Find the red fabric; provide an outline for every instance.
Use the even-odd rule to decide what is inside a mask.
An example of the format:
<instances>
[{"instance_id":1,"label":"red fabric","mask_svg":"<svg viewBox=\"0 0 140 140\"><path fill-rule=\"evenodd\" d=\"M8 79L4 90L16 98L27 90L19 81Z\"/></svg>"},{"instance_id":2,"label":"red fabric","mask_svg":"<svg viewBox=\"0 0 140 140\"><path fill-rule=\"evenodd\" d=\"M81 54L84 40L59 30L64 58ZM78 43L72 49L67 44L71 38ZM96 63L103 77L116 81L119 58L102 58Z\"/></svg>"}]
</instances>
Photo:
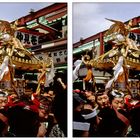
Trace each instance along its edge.
<instances>
[{"instance_id":1,"label":"red fabric","mask_svg":"<svg viewBox=\"0 0 140 140\"><path fill-rule=\"evenodd\" d=\"M78 93L82 92L78 89L72 91L75 93Z\"/></svg>"},{"instance_id":2,"label":"red fabric","mask_svg":"<svg viewBox=\"0 0 140 140\"><path fill-rule=\"evenodd\" d=\"M26 109L26 107L30 110L34 112L38 112L38 106L34 104L32 105L27 105L23 102L17 102L19 103L14 103L10 104L12 103L6 105L5 109L9 109L7 108L11 107L9 108L13 107L18 106L22 107Z\"/></svg>"},{"instance_id":3,"label":"red fabric","mask_svg":"<svg viewBox=\"0 0 140 140\"><path fill-rule=\"evenodd\" d=\"M16 103L9 103L5 106L10 107L20 106L23 107L25 106L25 103L23 102L20 102Z\"/></svg>"},{"instance_id":4,"label":"red fabric","mask_svg":"<svg viewBox=\"0 0 140 140\"><path fill-rule=\"evenodd\" d=\"M130 103L130 99L128 98L125 99L125 104L127 105L128 109L131 109L134 105Z\"/></svg>"},{"instance_id":5,"label":"red fabric","mask_svg":"<svg viewBox=\"0 0 140 140\"><path fill-rule=\"evenodd\" d=\"M38 112L38 106L34 105L30 105L30 110L32 110L34 112Z\"/></svg>"},{"instance_id":6,"label":"red fabric","mask_svg":"<svg viewBox=\"0 0 140 140\"><path fill-rule=\"evenodd\" d=\"M13 101L11 96L8 96L8 104L9 106L13 104Z\"/></svg>"},{"instance_id":7,"label":"red fabric","mask_svg":"<svg viewBox=\"0 0 140 140\"><path fill-rule=\"evenodd\" d=\"M118 118L124 123L127 125L125 126L129 126L130 123L128 119L122 114L117 111L117 109L114 109Z\"/></svg>"},{"instance_id":8,"label":"red fabric","mask_svg":"<svg viewBox=\"0 0 140 140\"><path fill-rule=\"evenodd\" d=\"M133 105L133 109L138 108L140 108L140 101L135 105Z\"/></svg>"},{"instance_id":9,"label":"red fabric","mask_svg":"<svg viewBox=\"0 0 140 140\"><path fill-rule=\"evenodd\" d=\"M39 107L40 105L40 103L38 99L37 100L37 96L36 93L34 93L30 96L32 96L31 99L34 104Z\"/></svg>"}]
</instances>

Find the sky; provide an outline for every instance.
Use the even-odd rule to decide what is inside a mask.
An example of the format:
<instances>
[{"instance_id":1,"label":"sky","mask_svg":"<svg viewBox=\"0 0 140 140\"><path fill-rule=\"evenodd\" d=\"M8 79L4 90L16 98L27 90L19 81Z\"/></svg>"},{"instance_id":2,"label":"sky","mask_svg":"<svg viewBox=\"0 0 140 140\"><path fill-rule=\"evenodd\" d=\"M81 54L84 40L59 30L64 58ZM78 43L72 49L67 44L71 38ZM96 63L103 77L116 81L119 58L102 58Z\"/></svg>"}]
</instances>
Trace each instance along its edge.
<instances>
[{"instance_id":1,"label":"sky","mask_svg":"<svg viewBox=\"0 0 140 140\"><path fill-rule=\"evenodd\" d=\"M15 20L23 16L25 16L29 14L30 10L30 9L34 9L34 11L36 11L48 6L54 3L42 2L0 2L0 20L5 20L10 22Z\"/></svg>"},{"instance_id":2,"label":"sky","mask_svg":"<svg viewBox=\"0 0 140 140\"><path fill-rule=\"evenodd\" d=\"M72 22L73 28L72 27L73 36L72 40L74 44L80 40L80 38L82 38L84 39L96 34L109 28L112 24L113 23L109 21L104 18L108 18L113 19L125 22L133 18L134 17L140 16L140 3L126 2L121 3L113 2L105 2L107 3L99 2L101 3L93 2L85 2L81 3L73 3L73 7L72 14L73 14L72 18Z\"/></svg>"}]
</instances>

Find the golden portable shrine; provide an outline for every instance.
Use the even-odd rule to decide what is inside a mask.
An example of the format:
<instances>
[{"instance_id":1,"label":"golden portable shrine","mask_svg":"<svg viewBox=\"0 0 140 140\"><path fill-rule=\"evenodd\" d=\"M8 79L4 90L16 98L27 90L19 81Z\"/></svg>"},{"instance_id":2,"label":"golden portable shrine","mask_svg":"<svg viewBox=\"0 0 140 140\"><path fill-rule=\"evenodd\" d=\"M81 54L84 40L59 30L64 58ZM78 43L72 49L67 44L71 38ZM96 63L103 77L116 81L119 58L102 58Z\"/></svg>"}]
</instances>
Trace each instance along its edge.
<instances>
[{"instance_id":1,"label":"golden portable shrine","mask_svg":"<svg viewBox=\"0 0 140 140\"><path fill-rule=\"evenodd\" d=\"M18 21L14 21L16 22L14 24L10 24L10 23L6 21L0 20L0 64L1 62L0 71L0 89L1 89L10 93L11 92L15 92L18 94L27 92L25 90L26 86L26 82L24 78L24 77L16 79L15 74L15 70L18 70L20 72L18 73L19 75L21 70L23 70L27 73L31 72L32 73L33 71L40 74L38 78L38 83L37 92L39 92L41 83L45 84L45 79L47 71L49 72L50 69L53 64L53 62L51 58L46 56L46 59L44 60L39 60L34 54L27 50L24 46L15 36L15 31L17 30L18 26Z\"/></svg>"},{"instance_id":2,"label":"golden portable shrine","mask_svg":"<svg viewBox=\"0 0 140 140\"><path fill-rule=\"evenodd\" d=\"M124 22L108 19L106 19L114 23L106 32L104 35L106 38L106 36L110 36L113 38L109 41L112 45L112 49L95 59L96 58L91 58L86 54L81 61L82 63L83 61L86 66L89 65L90 65L97 70L110 72L112 76L110 80L109 79L105 86L106 89L113 88L124 91L131 94L134 93L140 93L140 83L138 78L134 78L139 76L140 68L140 50L139 46L136 45L136 42L129 38L129 33L133 30L132 25L132 21L128 21L130 22L127 24L122 23ZM87 72L87 76L89 76L88 74ZM130 80L133 79L135 80Z\"/></svg>"}]
</instances>

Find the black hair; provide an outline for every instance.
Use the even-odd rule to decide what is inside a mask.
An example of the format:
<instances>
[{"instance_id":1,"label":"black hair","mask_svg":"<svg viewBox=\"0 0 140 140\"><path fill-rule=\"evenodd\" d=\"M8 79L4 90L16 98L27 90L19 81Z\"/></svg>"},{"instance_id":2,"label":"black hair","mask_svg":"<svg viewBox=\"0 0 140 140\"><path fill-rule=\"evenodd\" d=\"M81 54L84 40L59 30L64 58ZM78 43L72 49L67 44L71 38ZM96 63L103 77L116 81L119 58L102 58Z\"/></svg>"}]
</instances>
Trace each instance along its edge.
<instances>
[{"instance_id":1,"label":"black hair","mask_svg":"<svg viewBox=\"0 0 140 140\"><path fill-rule=\"evenodd\" d=\"M106 89L100 89L96 91L96 95L99 96L102 94L104 94L105 90Z\"/></svg>"},{"instance_id":2,"label":"black hair","mask_svg":"<svg viewBox=\"0 0 140 140\"><path fill-rule=\"evenodd\" d=\"M85 104L86 102L87 101L83 99L79 94L75 93L73 93L73 108L75 108L81 104Z\"/></svg>"},{"instance_id":3,"label":"black hair","mask_svg":"<svg viewBox=\"0 0 140 140\"><path fill-rule=\"evenodd\" d=\"M97 97L100 96L104 95L105 93L104 94L105 90L106 89L100 89L96 91L95 96L95 100L97 103Z\"/></svg>"},{"instance_id":4,"label":"black hair","mask_svg":"<svg viewBox=\"0 0 140 140\"><path fill-rule=\"evenodd\" d=\"M24 109L23 107L19 106L14 106L16 107L12 107L8 109L8 117L10 129L9 131L14 134L18 137L36 137L38 132L39 124L39 114L36 112L30 111L32 110Z\"/></svg>"}]
</instances>

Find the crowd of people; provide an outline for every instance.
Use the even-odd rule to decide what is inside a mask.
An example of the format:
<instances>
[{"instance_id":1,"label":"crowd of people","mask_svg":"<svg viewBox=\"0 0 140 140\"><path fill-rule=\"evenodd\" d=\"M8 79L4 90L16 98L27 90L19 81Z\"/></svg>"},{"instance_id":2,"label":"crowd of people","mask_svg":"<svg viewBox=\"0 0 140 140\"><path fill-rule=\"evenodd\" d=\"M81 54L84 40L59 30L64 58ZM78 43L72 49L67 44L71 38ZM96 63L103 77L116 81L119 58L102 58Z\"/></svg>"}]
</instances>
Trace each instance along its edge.
<instances>
[{"instance_id":1,"label":"crowd of people","mask_svg":"<svg viewBox=\"0 0 140 140\"><path fill-rule=\"evenodd\" d=\"M48 88L40 92L40 94L36 94L34 91L32 94L24 94L18 95L15 93L8 93L8 94L2 90L0 90L0 136L3 137L67 137L67 84L65 78L67 77L62 74L58 74L54 77L54 81L52 85Z\"/></svg>"},{"instance_id":2,"label":"crowd of people","mask_svg":"<svg viewBox=\"0 0 140 140\"><path fill-rule=\"evenodd\" d=\"M73 91L73 136L76 137L140 137L140 119L139 121L140 113L140 95L138 94L134 96L124 91L113 89L106 89L106 90L101 88L95 91L75 89Z\"/></svg>"}]
</instances>

